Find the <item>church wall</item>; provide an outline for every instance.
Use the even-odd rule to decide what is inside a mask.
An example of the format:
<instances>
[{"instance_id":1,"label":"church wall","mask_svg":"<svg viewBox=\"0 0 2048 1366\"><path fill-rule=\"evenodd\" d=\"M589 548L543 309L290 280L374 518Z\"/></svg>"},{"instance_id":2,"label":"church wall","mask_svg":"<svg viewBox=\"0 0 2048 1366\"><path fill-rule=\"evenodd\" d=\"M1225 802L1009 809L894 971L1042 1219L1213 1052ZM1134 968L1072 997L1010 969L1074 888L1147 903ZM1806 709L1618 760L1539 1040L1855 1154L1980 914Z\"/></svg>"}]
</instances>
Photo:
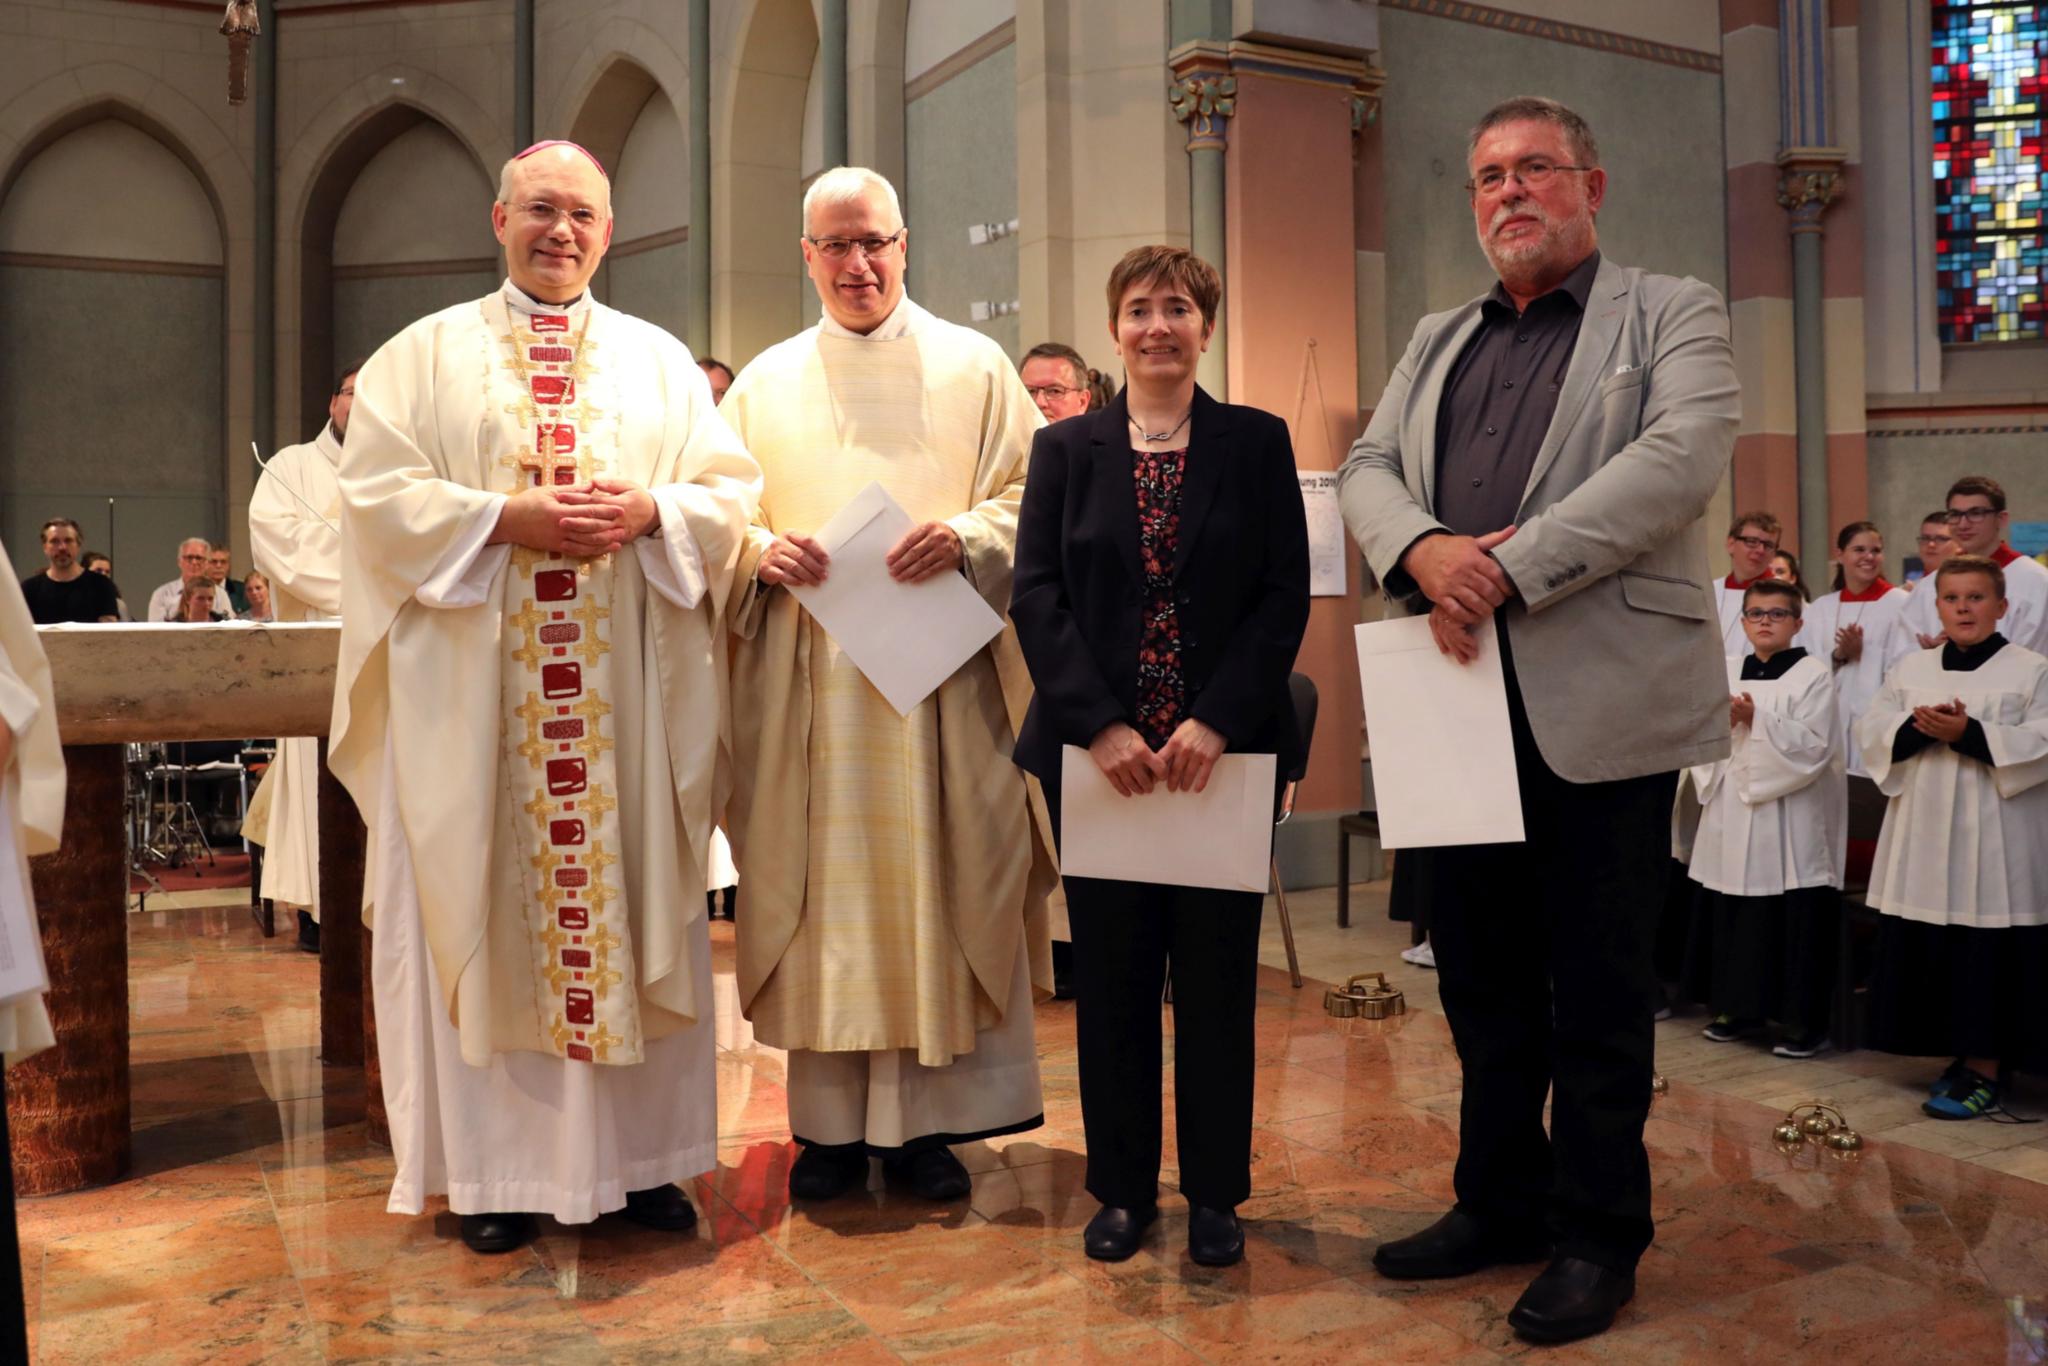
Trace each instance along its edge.
<instances>
[{"instance_id":1,"label":"church wall","mask_svg":"<svg viewBox=\"0 0 2048 1366\"><path fill-rule=\"evenodd\" d=\"M1029 343L1020 344L1019 317L1014 313L974 323L969 314L974 301L1007 303L1019 297L1017 235L974 246L967 237L971 224L1006 223L1018 214L1016 94L1016 47L1009 43L913 99L906 106L909 182L904 188L910 247L907 285L912 296L940 317L974 328L997 340L1013 358Z\"/></svg>"},{"instance_id":2,"label":"church wall","mask_svg":"<svg viewBox=\"0 0 2048 1366\"><path fill-rule=\"evenodd\" d=\"M1902 556L1913 552L1920 517L1943 505L1947 487L1964 473L1986 474L2003 484L2014 521L2048 521L2048 422L2039 414L1973 414L1965 412L1949 416L1928 414L1923 431L1884 431L1874 414L1868 447L1870 479L1870 517L1885 532L1888 570L1896 572ZM1986 427L2016 427L2024 430L1986 431Z\"/></svg>"},{"instance_id":3,"label":"church wall","mask_svg":"<svg viewBox=\"0 0 2048 1366\"><path fill-rule=\"evenodd\" d=\"M683 337L687 328L686 238L688 219L688 148L682 122L669 99L658 88L649 96L626 139L613 174L613 201L617 224L616 235L602 270L598 294L608 303Z\"/></svg>"}]
</instances>

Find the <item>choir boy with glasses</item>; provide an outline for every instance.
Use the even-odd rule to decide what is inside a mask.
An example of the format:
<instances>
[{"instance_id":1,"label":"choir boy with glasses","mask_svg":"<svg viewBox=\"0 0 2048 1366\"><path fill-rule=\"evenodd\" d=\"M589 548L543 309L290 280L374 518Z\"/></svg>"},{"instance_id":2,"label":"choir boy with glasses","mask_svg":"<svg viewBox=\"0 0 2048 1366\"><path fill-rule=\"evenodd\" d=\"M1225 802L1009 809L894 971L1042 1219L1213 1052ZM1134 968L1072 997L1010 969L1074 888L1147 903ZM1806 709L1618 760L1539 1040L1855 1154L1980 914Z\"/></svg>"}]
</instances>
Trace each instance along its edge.
<instances>
[{"instance_id":1,"label":"choir boy with glasses","mask_svg":"<svg viewBox=\"0 0 2048 1366\"><path fill-rule=\"evenodd\" d=\"M2009 607L1998 628L2005 639L2039 653L2048 654L2048 568L2014 551L2007 541L2010 523L2005 490L1997 480L1983 475L1964 475L1951 485L1945 503L1953 554L1989 559L2003 571ZM1890 663L1908 654L1916 643L1921 649L1939 646L1945 638L1936 594L1914 595L1903 618L1905 625Z\"/></svg>"},{"instance_id":2,"label":"choir boy with glasses","mask_svg":"<svg viewBox=\"0 0 2048 1366\"><path fill-rule=\"evenodd\" d=\"M1726 544L1731 567L1728 576L1714 585L1725 654L1740 655L1743 638L1740 628L1747 589L1756 582L1773 578L1772 565L1782 537L1782 526L1778 518L1767 510L1740 513L1730 524Z\"/></svg>"},{"instance_id":3,"label":"choir boy with glasses","mask_svg":"<svg viewBox=\"0 0 2048 1366\"><path fill-rule=\"evenodd\" d=\"M1934 583L1918 590L1937 601L1943 643L1911 654L1891 670L1858 726L1858 738L1874 778L1889 800L1866 901L1880 914L1869 1023L1869 1046L1900 1055L1954 1058L1922 1107L1933 1118L1964 1121L1995 1110L2013 1070L2048 1071L2048 780L2048 659L2006 637L2016 573L1982 556L1958 555L1945 560Z\"/></svg>"},{"instance_id":4,"label":"choir boy with glasses","mask_svg":"<svg viewBox=\"0 0 2048 1366\"><path fill-rule=\"evenodd\" d=\"M1733 1042L1776 1025L1775 1055L1808 1058L1825 1046L1844 869L1847 798L1834 683L1827 663L1792 643L1801 628L1802 602L1793 585L1766 578L1745 590L1741 620L1750 650L1728 659L1732 748L1730 758L1692 768L1687 776L1703 808L1689 866L1697 895L1685 965L1685 992L1716 1012L1702 1033L1713 1042Z\"/></svg>"}]
</instances>

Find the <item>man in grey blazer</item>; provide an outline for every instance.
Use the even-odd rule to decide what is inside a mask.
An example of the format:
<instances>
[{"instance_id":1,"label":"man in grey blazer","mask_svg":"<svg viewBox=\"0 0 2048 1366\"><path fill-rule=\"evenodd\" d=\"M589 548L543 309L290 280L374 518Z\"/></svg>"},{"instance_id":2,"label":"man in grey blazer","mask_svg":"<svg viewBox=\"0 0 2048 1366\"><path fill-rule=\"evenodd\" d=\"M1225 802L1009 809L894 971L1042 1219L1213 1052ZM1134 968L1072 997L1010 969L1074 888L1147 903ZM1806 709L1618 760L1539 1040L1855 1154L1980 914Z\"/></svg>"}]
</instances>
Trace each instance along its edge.
<instances>
[{"instance_id":1,"label":"man in grey blazer","mask_svg":"<svg viewBox=\"0 0 2048 1366\"><path fill-rule=\"evenodd\" d=\"M1595 221L1607 184L1591 129L1563 104L1524 96L1491 109L1472 133L1468 162L1478 241L1501 280L1485 297L1422 320L1338 478L1345 520L1397 613L1427 613L1440 650L1463 662L1476 655L1475 627L1491 616L1499 627L1527 842L1399 854L1424 863L1442 999L1465 1070L1455 1208L1434 1226L1376 1250L1379 1271L1403 1279L1460 1275L1505 1262L1549 1260L1509 1317L1524 1338L1559 1342L1604 1330L1633 1293L1635 1264L1652 1239L1650 1174L1642 1134L1651 1096L1656 987L1650 954L1665 873L1674 770L1723 757L1730 749L1725 677L1698 520L1730 461L1739 396L1723 302L1710 286L1607 262L1598 254Z\"/></svg>"}]
</instances>

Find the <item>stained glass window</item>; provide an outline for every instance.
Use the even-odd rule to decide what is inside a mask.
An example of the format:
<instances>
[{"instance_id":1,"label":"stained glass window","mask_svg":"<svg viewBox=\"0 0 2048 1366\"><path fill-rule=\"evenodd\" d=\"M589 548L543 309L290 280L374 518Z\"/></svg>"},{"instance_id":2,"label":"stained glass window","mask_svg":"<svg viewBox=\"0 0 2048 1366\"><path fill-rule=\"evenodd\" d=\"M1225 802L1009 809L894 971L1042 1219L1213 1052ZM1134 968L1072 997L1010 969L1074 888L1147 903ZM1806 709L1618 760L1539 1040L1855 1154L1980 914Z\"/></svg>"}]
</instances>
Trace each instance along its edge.
<instances>
[{"instance_id":1,"label":"stained glass window","mask_svg":"<svg viewBox=\"0 0 2048 1366\"><path fill-rule=\"evenodd\" d=\"M2044 280L2048 280L2048 236L2044 236L2044 103L2048 103L2048 3L1979 2L1933 4L1933 167L1936 190L1936 284L1940 337L1946 344L2048 338L2048 301L2044 301Z\"/></svg>"}]
</instances>

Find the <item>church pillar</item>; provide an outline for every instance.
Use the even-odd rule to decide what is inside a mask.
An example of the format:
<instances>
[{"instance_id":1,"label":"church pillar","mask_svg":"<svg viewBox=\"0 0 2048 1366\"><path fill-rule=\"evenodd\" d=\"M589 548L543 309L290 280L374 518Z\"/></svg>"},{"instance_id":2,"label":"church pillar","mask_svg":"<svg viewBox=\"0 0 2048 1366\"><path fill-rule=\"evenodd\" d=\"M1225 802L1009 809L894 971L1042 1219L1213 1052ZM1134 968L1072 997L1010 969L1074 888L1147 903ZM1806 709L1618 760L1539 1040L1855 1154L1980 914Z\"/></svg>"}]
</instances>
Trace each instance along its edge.
<instances>
[{"instance_id":1,"label":"church pillar","mask_svg":"<svg viewBox=\"0 0 2048 1366\"><path fill-rule=\"evenodd\" d=\"M1801 158L1781 157L1783 172L1778 193L1779 204L1790 212L1793 279L1793 344L1796 396L1798 522L1796 543L1802 567L1825 565L1832 542L1829 499L1826 332L1822 297L1823 243L1821 218L1840 190L1839 162L1813 155L1813 149L1803 149Z\"/></svg>"},{"instance_id":2,"label":"church pillar","mask_svg":"<svg viewBox=\"0 0 2048 1366\"><path fill-rule=\"evenodd\" d=\"M848 0L821 0L819 15L820 68L821 80L820 102L823 116L823 160L828 168L848 164Z\"/></svg>"},{"instance_id":3,"label":"church pillar","mask_svg":"<svg viewBox=\"0 0 2048 1366\"><path fill-rule=\"evenodd\" d=\"M60 848L30 861L49 988L45 1001L56 1044L12 1068L5 1077L14 1187L19 1195L46 1195L114 1181L127 1174L131 1162L125 757L121 744L65 745L66 801Z\"/></svg>"},{"instance_id":4,"label":"church pillar","mask_svg":"<svg viewBox=\"0 0 2048 1366\"><path fill-rule=\"evenodd\" d=\"M685 270L686 342L695 354L711 354L711 181L710 0L688 0L688 58L689 230L685 243Z\"/></svg>"},{"instance_id":5,"label":"church pillar","mask_svg":"<svg viewBox=\"0 0 2048 1366\"><path fill-rule=\"evenodd\" d=\"M1224 212L1227 261L1224 316L1230 398L1281 415L1290 424L1297 466L1304 472L1334 470L1359 430L1355 272L1358 205L1354 202L1353 96L1377 75L1364 59L1239 40L1226 49L1235 87L1225 158ZM1352 631L1357 621L1355 561L1343 595L1315 598L1296 668L1312 677L1322 698L1310 763L1297 799L1303 811L1353 811L1359 807L1361 706Z\"/></svg>"},{"instance_id":6,"label":"church pillar","mask_svg":"<svg viewBox=\"0 0 2048 1366\"><path fill-rule=\"evenodd\" d=\"M1168 56L1173 82L1169 89L1169 104L1176 119L1186 127L1190 182L1191 250L1229 279L1225 222L1225 132L1235 104L1236 80L1230 73L1228 45L1198 40L1178 46ZM1198 382L1216 399L1228 398L1227 328L1219 326L1198 367Z\"/></svg>"},{"instance_id":7,"label":"church pillar","mask_svg":"<svg viewBox=\"0 0 2048 1366\"><path fill-rule=\"evenodd\" d=\"M277 448L276 395L276 237L277 164L276 149L277 102L276 98L277 46L281 39L273 0L261 0L259 18L263 33L254 43L253 138L252 150L254 219L251 236L254 267L251 294L254 317L252 436L268 455ZM234 487L230 479L228 508L246 508L248 496ZM239 547L245 544L246 526L229 525L227 540ZM237 452L235 466L246 466Z\"/></svg>"},{"instance_id":8,"label":"church pillar","mask_svg":"<svg viewBox=\"0 0 2048 1366\"><path fill-rule=\"evenodd\" d=\"M535 0L514 0L514 46L513 79L514 143L519 150L530 146L537 140L535 126Z\"/></svg>"}]
</instances>

